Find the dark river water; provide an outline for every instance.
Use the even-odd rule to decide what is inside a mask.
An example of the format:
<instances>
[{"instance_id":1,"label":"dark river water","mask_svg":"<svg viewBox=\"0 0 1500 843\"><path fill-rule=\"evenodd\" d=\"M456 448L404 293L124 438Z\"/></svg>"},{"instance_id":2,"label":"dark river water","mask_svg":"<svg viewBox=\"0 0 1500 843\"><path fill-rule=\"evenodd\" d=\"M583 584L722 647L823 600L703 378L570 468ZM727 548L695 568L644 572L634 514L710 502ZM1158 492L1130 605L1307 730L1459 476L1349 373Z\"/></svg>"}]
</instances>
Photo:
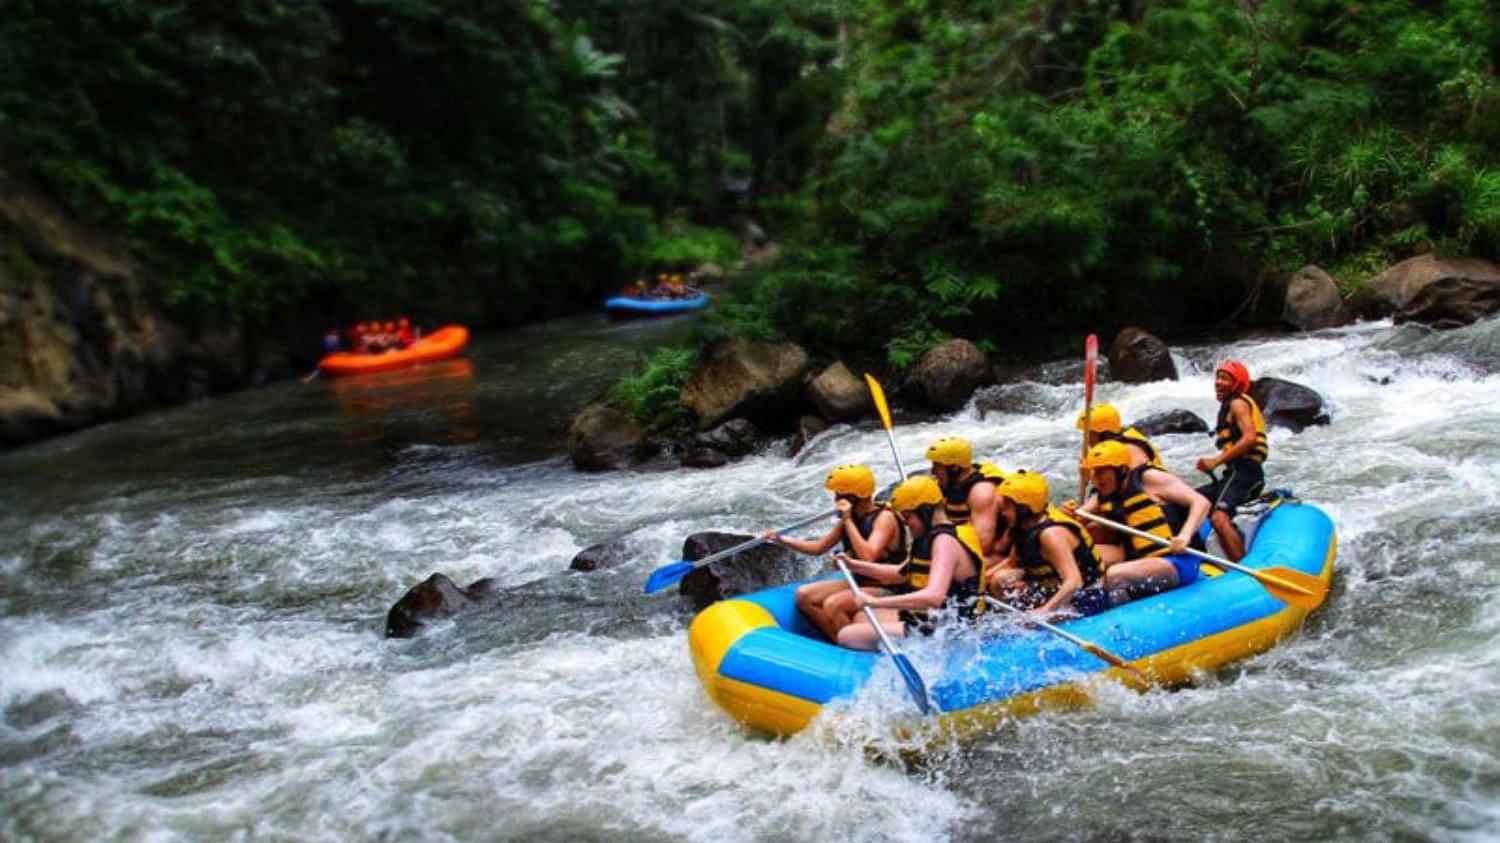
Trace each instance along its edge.
<instances>
[{"instance_id":1,"label":"dark river water","mask_svg":"<svg viewBox=\"0 0 1500 843\"><path fill-rule=\"evenodd\" d=\"M795 462L775 448L720 470L576 474L561 454L568 414L685 323L613 326L581 318L475 342L467 358L416 372L272 386L134 419L0 455L0 840L12 841L339 840L1490 840L1500 838L1500 446L1500 388L1494 322L1437 337L1380 323L1311 335L1242 340L1227 348L1253 370L1310 385L1329 399L1331 426L1271 434L1270 484L1290 487L1335 518L1341 543L1331 599L1295 639L1185 691L1107 690L1092 708L1025 719L912 766L878 752L888 701L875 692L789 741L749 736L703 696L686 648L687 615L670 595L641 595L645 574L676 557L684 535L708 528L748 531L793 521L826 503L820 482L832 464L867 461L885 483L893 477L884 433L872 425L835 428ZM972 408L931 423L899 425L896 440L909 466L940 435L964 435L999 465L1045 471L1059 487L1077 453L1078 364L1064 361L1007 390L1009 411L981 419ZM495 609L443 624L408 642L382 639L384 612L406 589L436 570L462 583L488 575L516 588ZM1175 348L1182 380L1129 386L1103 381L1099 392L1129 419L1179 407L1212 418L1211 360L1226 349ZM589 575L565 570L582 547L619 538L634 561ZM1161 437L1167 464L1185 474L1209 444L1203 435Z\"/></svg>"}]
</instances>

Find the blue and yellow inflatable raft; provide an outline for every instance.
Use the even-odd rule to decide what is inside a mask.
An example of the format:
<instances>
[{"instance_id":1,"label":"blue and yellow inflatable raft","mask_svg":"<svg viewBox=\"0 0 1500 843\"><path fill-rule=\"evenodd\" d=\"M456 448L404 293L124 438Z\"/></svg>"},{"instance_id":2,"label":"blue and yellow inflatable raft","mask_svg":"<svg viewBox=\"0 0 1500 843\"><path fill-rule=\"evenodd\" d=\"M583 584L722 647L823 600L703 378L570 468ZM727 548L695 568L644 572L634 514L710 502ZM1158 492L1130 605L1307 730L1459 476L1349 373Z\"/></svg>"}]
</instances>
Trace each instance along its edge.
<instances>
[{"instance_id":1,"label":"blue and yellow inflatable raft","mask_svg":"<svg viewBox=\"0 0 1500 843\"><path fill-rule=\"evenodd\" d=\"M830 701L856 695L885 656L840 648L828 642L794 607L795 583L715 603L694 618L689 634L693 662L708 695L734 718L758 732L787 736L806 727ZM1252 576L1214 570L1187 586L1127 604L1102 614L1061 624L1065 629L1122 657L1159 686L1187 684L1197 672L1210 671L1266 650L1298 628L1308 611L1273 598ZM999 625L963 642L957 637L936 660L926 651L918 662L936 708L936 724L944 733L960 735L990 729L1003 718L1087 703L1090 685L1104 677L1129 684L1140 681L1052 634ZM1240 564L1258 569L1284 565L1330 582L1338 543L1331 519L1317 507L1290 500L1272 507L1257 521L1248 554Z\"/></svg>"}]
</instances>

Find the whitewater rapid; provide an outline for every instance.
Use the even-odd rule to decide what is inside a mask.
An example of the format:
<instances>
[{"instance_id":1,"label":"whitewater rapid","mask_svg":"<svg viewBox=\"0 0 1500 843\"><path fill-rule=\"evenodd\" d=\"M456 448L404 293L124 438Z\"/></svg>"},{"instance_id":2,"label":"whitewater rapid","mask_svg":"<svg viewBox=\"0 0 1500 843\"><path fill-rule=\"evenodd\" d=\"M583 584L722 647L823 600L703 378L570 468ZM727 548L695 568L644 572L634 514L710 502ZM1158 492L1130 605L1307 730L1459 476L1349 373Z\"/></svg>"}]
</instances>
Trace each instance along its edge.
<instances>
[{"instance_id":1,"label":"whitewater rapid","mask_svg":"<svg viewBox=\"0 0 1500 843\"><path fill-rule=\"evenodd\" d=\"M1211 360L1231 352L1253 371L1309 385L1325 396L1333 423L1296 434L1273 429L1267 485L1289 487L1333 516L1341 543L1330 600L1295 639L1189 690L1141 694L1111 688L1090 709L1032 717L911 766L869 749L885 711L901 704L899 689L849 703L845 718L781 742L747 735L703 696L686 650L687 614L672 595L641 595L645 574L677 556L684 536L707 528L749 532L792 521L827 504L820 482L834 463L868 462L884 484L895 477L884 432L872 424L836 428L793 461L777 447L722 469L578 474L558 455L536 459L505 415L528 408L495 392L504 365L481 354L453 389L335 394L330 386L279 385L125 422L0 456L0 836L3 840L701 840L1492 839L1500 835L1500 541L1498 534L1500 392L1489 323L1436 339L1378 323L1308 335L1245 339L1225 348L1175 347L1181 380L1129 386L1103 380L1098 393L1129 420L1180 407L1212 419ZM1062 360L1003 390L1005 411L982 418L974 407L932 423L898 424L895 440L909 467L938 436L963 435L1000 467L1042 470L1062 490L1077 459L1078 363ZM408 588L436 570L463 584L488 575L513 588L495 609L440 624L410 642L382 639L384 612ZM622 539L634 561L588 575L565 571L579 549ZM1159 437L1167 464L1183 474L1212 447L1205 435Z\"/></svg>"}]
</instances>

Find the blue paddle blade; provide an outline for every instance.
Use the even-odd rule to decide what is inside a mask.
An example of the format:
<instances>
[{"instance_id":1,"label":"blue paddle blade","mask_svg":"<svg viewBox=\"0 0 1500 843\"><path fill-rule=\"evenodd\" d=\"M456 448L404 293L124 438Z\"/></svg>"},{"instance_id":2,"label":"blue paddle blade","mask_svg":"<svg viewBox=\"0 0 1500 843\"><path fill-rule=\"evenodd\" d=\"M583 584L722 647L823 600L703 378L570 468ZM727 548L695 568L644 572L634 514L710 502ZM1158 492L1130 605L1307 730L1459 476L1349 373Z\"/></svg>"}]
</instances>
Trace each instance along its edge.
<instances>
[{"instance_id":1,"label":"blue paddle blade","mask_svg":"<svg viewBox=\"0 0 1500 843\"><path fill-rule=\"evenodd\" d=\"M649 575L644 587L644 593L653 594L678 582L694 569L694 563L690 561L681 560L658 568Z\"/></svg>"},{"instance_id":2,"label":"blue paddle blade","mask_svg":"<svg viewBox=\"0 0 1500 843\"><path fill-rule=\"evenodd\" d=\"M923 715L930 714L930 704L925 684L905 654L891 652L891 656L905 682L912 697Z\"/></svg>"}]
</instances>

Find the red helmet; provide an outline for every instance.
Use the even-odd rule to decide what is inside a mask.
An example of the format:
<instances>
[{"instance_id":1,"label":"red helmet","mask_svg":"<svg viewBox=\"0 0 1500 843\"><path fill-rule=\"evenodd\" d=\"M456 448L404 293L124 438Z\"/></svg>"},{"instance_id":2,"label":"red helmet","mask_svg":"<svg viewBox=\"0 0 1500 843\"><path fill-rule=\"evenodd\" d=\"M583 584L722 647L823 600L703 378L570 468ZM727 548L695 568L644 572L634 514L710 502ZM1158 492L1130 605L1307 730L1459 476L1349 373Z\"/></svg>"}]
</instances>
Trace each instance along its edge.
<instances>
[{"instance_id":1,"label":"red helmet","mask_svg":"<svg viewBox=\"0 0 1500 843\"><path fill-rule=\"evenodd\" d=\"M1226 359L1219 363L1214 373L1225 372L1230 376L1233 385L1232 392L1238 394L1248 391L1250 387L1250 377L1247 367L1240 361L1233 359Z\"/></svg>"}]
</instances>

